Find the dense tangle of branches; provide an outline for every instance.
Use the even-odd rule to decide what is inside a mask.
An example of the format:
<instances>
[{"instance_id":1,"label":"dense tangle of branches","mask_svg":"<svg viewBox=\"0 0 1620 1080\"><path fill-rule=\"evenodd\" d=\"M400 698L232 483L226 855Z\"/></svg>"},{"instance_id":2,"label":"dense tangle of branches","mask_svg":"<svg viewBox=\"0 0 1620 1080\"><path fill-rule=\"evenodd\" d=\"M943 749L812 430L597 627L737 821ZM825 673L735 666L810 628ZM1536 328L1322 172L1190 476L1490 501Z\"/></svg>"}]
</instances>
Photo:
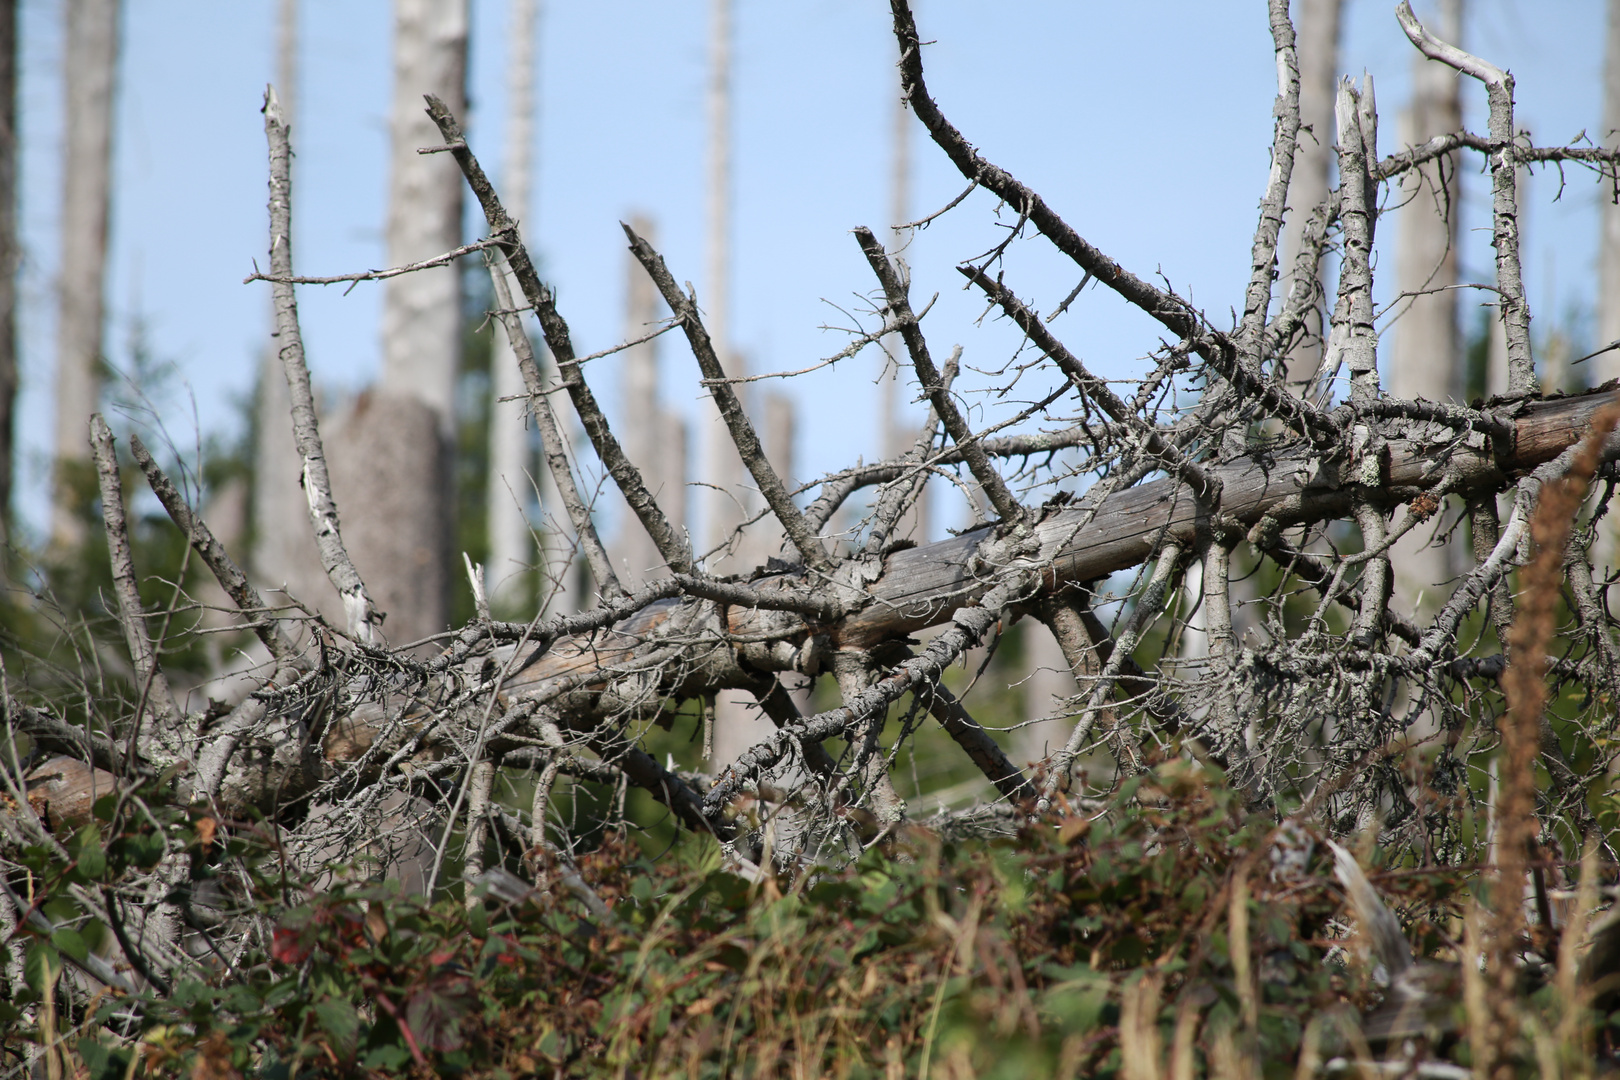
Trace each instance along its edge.
<instances>
[{"instance_id":1,"label":"dense tangle of branches","mask_svg":"<svg viewBox=\"0 0 1620 1080\"><path fill-rule=\"evenodd\" d=\"M734 538L737 550L776 553L751 576L718 577L664 513L607 420L560 310L453 114L431 97L428 110L484 213L487 237L446 257L482 252L492 270L498 321L523 369L532 416L597 597L587 611L515 624L480 616L425 648L385 642L377 610L343 545L301 343L294 285L292 264L288 132L272 92L265 106L271 177L270 283L313 529L348 622L336 627L265 596L239 569L138 439L131 446L147 482L263 648L254 688L218 714L184 716L166 682L129 553L113 436L99 421L94 435L116 595L136 693L117 712L99 702L88 724L74 706L8 691L5 722L50 754L66 788L166 776L220 820L273 822L289 860L311 871L364 856L430 890L457 864L470 882L494 865L573 888L569 860L582 832L624 813L626 789L645 790L684 828L714 834L739 868L840 863L914 818L894 779L903 744L934 723L983 777L983 800L934 820L942 828L994 829L1085 800L1087 789L1181 753L1221 766L1254 804L1290 814L1302 804L1332 834L1379 825L1383 842L1447 862L1476 857L1483 768L1497 746L1503 672L1518 664L1550 680L1540 740L1542 842L1571 844L1597 826L1586 794L1613 767L1620 670L1602 551L1617 443L1601 442L1594 509L1576 523L1546 655L1507 651L1514 573L1536 550L1528 526L1544 486L1570 472L1582 437L1619 391L1544 397L1536 385L1515 225L1517 171L1528 162L1580 165L1617 184L1614 152L1529 146L1513 132L1511 77L1404 22L1416 47L1486 85L1490 133L1460 133L1380 158L1371 85L1339 89L1338 190L1312 213L1284 295L1277 295L1278 248L1300 126L1298 69L1286 0L1269 4L1279 75L1272 159L1237 321L1228 325L1100 252L1026 184L980 154L929 93L916 26L906 0L891 0L905 100L972 190L989 192L1006 240L959 272L1023 338L1004 378L1042 384L968 408L954 383L961 363L910 291L908 270L870 229L854 232L869 269L872 326L846 354L892 341L930 416L909 452L793 487L769 458L679 273L627 226L628 245L671 310L764 507ZM1509 395L1471 405L1392 398L1379 383L1371 249L1386 186L1437 156L1482 153L1493 178L1497 281L1512 378ZM1065 708L1066 735L1040 762L1017 761L942 679L1022 618L1049 626L1080 688ZM229 949L230 892L187 890L183 853L158 861L146 894L82 898L122 934L134 972L156 984L200 951ZM1094 374L1054 320L1092 281L1153 318L1162 336L1129 386ZM703 775L662 765L642 744L651 726L695 720L722 691L750 693L771 727L747 752ZM617 578L560 434L574 422L665 564L649 584L631 590ZM1390 546L1414 530L1443 544L1470 537L1473 562L1416 616L1391 605ZM896 539L927 485L962 493L979 527L923 547ZM1081 285L1044 315L1021 287L1017 251L1047 243L1072 260ZM20 763L6 763L15 812L0 816L4 849L61 843L25 798ZM807 712L804 677L836 683L836 703ZM586 825L558 810L563 789L576 809L589 796L602 813ZM1337 255L1337 294L1322 295L1323 266ZM532 313L549 357L530 346ZM967 213L966 193L939 213Z\"/></svg>"}]
</instances>

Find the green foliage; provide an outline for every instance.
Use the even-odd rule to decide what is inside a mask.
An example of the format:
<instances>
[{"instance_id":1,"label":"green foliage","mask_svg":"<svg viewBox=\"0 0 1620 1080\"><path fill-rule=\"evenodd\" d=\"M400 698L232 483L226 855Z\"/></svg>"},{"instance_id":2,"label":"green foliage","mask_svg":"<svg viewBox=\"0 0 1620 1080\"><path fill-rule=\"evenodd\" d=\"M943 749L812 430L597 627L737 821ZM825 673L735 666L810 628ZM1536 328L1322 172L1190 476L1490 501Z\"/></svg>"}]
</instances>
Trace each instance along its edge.
<instances>
[{"instance_id":1,"label":"green foliage","mask_svg":"<svg viewBox=\"0 0 1620 1080\"><path fill-rule=\"evenodd\" d=\"M144 816L111 796L59 852L26 852L39 903L57 929L27 929L29 998L4 1009L4 1043L15 1051L42 1038L22 1012L62 985L63 966L95 952L104 931L74 899L74 888L109 889L154 861L165 841L190 853L192 881L229 882L238 927L216 957L164 994L102 995L59 1013L57 1036L94 1076L125 1074L138 1051L138 1075L307 1077L451 1074L471 1076L1119 1076L1182 1045L1200 1075L1234 1054L1290 1076L1309 1032L1319 1054L1355 1053L1355 1017L1381 994L1336 927L1347 918L1322 856L1280 881L1271 876L1275 821L1251 814L1218 772L1175 758L1121 786L1102 813L1029 826L1012 839L951 843L915 828L838 873L808 866L795 877L747 881L729 870L712 839L686 834L656 857L616 834L579 861L580 874L611 912L593 921L559 881L516 902L403 897L392 882L283 883L272 835L245 826L228 830L146 788ZM1391 877L1419 954L1446 955L1466 893L1461 871ZM1433 1018L1437 1032L1461 1030L1460 998L1447 999Z\"/></svg>"}]
</instances>

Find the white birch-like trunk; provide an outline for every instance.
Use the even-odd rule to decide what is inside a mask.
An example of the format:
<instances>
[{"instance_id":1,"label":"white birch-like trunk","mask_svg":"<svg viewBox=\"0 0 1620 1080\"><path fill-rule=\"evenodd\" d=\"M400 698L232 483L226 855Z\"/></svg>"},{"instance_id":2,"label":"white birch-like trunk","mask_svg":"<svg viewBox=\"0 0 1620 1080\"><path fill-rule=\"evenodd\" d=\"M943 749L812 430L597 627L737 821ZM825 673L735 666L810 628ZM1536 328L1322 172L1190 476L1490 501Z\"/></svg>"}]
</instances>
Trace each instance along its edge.
<instances>
[{"instance_id":1,"label":"white birch-like trunk","mask_svg":"<svg viewBox=\"0 0 1620 1080\"><path fill-rule=\"evenodd\" d=\"M77 494L87 474L89 454L85 433L90 415L97 407L104 336L104 292L111 195L113 98L118 49L119 0L65 0L63 195L61 209L61 255L58 302L55 440L56 463L53 488L52 544L60 552L77 548L85 539L84 524L77 511Z\"/></svg>"},{"instance_id":2,"label":"white birch-like trunk","mask_svg":"<svg viewBox=\"0 0 1620 1080\"><path fill-rule=\"evenodd\" d=\"M401 265L435 256L460 244L463 178L449 154L422 155L416 151L443 141L425 111L424 94L438 95L454 114L464 117L468 21L467 0L395 0L394 59L387 242L389 265ZM459 273L456 267L442 267L388 279L385 296L381 385L387 391L416 398L434 410L446 438L454 434L454 394L461 333Z\"/></svg>"},{"instance_id":3,"label":"white birch-like trunk","mask_svg":"<svg viewBox=\"0 0 1620 1080\"><path fill-rule=\"evenodd\" d=\"M1395 326L1388 368L1390 393L1396 397L1455 403L1463 398L1463 369L1457 298L1457 249L1461 194L1456 172L1458 164L1455 153L1409 174L1401 189L1402 210L1397 215L1396 285L1401 294L1424 293L1401 303L1406 307ZM1392 605L1404 612L1432 611L1443 600L1460 556L1455 544L1430 543L1433 527L1418 527L1397 542L1391 553L1394 581ZM1408 146L1461 129L1460 76L1451 67L1419 57L1414 62L1412 99L1402 117L1401 142ZM1445 41L1461 40L1463 0L1441 0L1432 26Z\"/></svg>"},{"instance_id":4,"label":"white birch-like trunk","mask_svg":"<svg viewBox=\"0 0 1620 1080\"><path fill-rule=\"evenodd\" d=\"M532 498L537 463L526 418L525 390L518 364L505 335L494 327L491 366L492 403L489 436L490 473L487 496L488 563L491 605L515 612L536 597L532 569L536 556L530 521L524 511ZM508 111L502 197L523 221L533 205L531 153L534 138L537 0L510 0L511 26L508 38ZM514 296L522 294L514 279L510 290ZM534 236L533 228L525 231L526 241Z\"/></svg>"},{"instance_id":5,"label":"white birch-like trunk","mask_svg":"<svg viewBox=\"0 0 1620 1080\"><path fill-rule=\"evenodd\" d=\"M1620 207L1608 196L1599 201L1600 227L1598 262L1597 335L1594 349L1620 340ZM1606 147L1620 146L1620 0L1608 0L1603 85L1603 102L1599 143ZM1610 514L1610 528L1599 530L1591 551L1595 575L1601 581L1620 558L1620 519ZM1620 376L1620 349L1612 349L1590 359L1587 376L1594 386Z\"/></svg>"}]
</instances>

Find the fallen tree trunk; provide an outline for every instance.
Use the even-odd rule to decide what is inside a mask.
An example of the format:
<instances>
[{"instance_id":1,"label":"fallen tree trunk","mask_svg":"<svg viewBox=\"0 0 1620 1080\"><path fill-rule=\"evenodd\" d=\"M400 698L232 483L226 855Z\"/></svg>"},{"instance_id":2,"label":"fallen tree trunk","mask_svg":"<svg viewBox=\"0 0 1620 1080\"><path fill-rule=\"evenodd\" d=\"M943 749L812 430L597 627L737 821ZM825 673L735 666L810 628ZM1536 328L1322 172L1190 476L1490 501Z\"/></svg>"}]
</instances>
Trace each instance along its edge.
<instances>
[{"instance_id":1,"label":"fallen tree trunk","mask_svg":"<svg viewBox=\"0 0 1620 1080\"><path fill-rule=\"evenodd\" d=\"M502 692L511 703L529 700L556 703L562 713L592 707L605 679L622 679L624 667L650 648L666 648L675 631L694 633L694 609L706 609L712 636L692 648L681 682L664 685L663 693L696 694L746 685L753 671L798 671L816 675L834 648L864 649L948 622L959 609L976 603L993 586L997 569L980 558L996 530L989 526L941 542L892 552L852 612L824 625L784 611L724 604L724 636L714 602L692 598L659 600L610 628L544 646L509 647L496 655L503 661L518 658ZM1491 413L1508 437L1496 440L1418 420L1387 443L1387 460L1378 461L1378 484L1362 493L1388 510L1444 482L1465 497L1474 490L1498 490L1514 478L1552 460L1579 441L1597 410L1620 399L1620 389L1609 387L1578 395L1507 403ZM1050 512L1033 527L1038 546L1025 562L1040 571L1045 591L1096 580L1143 563L1167 540L1191 546L1213 523L1184 482L1168 477ZM1222 496L1216 517L1227 527L1252 527L1268 516L1283 527L1342 515L1357 484L1349 455L1325 459L1286 450L1275 455L1247 457L1209 470L1220 480ZM759 580L751 587L766 597L779 590L786 600L803 581L803 570ZM747 668L716 657L730 638ZM1606 445L1606 461L1620 456L1620 435Z\"/></svg>"}]
</instances>

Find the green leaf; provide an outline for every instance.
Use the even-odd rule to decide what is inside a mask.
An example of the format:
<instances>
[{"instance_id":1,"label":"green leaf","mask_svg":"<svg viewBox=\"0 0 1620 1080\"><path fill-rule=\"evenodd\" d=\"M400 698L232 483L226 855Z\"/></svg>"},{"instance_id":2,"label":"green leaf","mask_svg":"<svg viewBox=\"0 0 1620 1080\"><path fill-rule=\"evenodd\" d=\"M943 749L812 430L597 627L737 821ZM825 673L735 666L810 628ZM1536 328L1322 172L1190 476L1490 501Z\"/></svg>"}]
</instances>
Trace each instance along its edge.
<instances>
[{"instance_id":1,"label":"green leaf","mask_svg":"<svg viewBox=\"0 0 1620 1080\"><path fill-rule=\"evenodd\" d=\"M386 1072L396 1071L409 1060L409 1054L402 1046L393 1044L383 1044L368 1051L363 1061L364 1068Z\"/></svg>"},{"instance_id":2,"label":"green leaf","mask_svg":"<svg viewBox=\"0 0 1620 1080\"><path fill-rule=\"evenodd\" d=\"M339 999L329 999L315 1006L314 1010L318 1023L332 1040L334 1050L342 1057L350 1056L356 1051L358 1037L359 1021L355 1009L346 1001Z\"/></svg>"},{"instance_id":3,"label":"green leaf","mask_svg":"<svg viewBox=\"0 0 1620 1080\"><path fill-rule=\"evenodd\" d=\"M36 941L30 945L25 958L24 969L24 977L26 984L38 994L43 995L48 986L53 986L62 973L62 962L57 950L45 941Z\"/></svg>"},{"instance_id":4,"label":"green leaf","mask_svg":"<svg viewBox=\"0 0 1620 1080\"><path fill-rule=\"evenodd\" d=\"M93 845L86 845L81 851L77 860L78 870L83 877L92 881L98 881L104 878L107 868L107 860L105 851L98 839Z\"/></svg>"},{"instance_id":5,"label":"green leaf","mask_svg":"<svg viewBox=\"0 0 1620 1080\"><path fill-rule=\"evenodd\" d=\"M76 1048L88 1071L90 1080L120 1080L128 1074L131 1054L127 1051L110 1048L99 1040L91 1037L84 1037L77 1041Z\"/></svg>"},{"instance_id":6,"label":"green leaf","mask_svg":"<svg viewBox=\"0 0 1620 1080\"><path fill-rule=\"evenodd\" d=\"M60 927L51 933L51 942L60 952L65 954L77 961L82 962L87 958L89 951L88 946L81 934L76 930L70 927Z\"/></svg>"},{"instance_id":7,"label":"green leaf","mask_svg":"<svg viewBox=\"0 0 1620 1080\"><path fill-rule=\"evenodd\" d=\"M130 856L141 868L151 868L161 860L164 852L164 841L162 835L152 834L138 834L128 837L126 842Z\"/></svg>"}]
</instances>

